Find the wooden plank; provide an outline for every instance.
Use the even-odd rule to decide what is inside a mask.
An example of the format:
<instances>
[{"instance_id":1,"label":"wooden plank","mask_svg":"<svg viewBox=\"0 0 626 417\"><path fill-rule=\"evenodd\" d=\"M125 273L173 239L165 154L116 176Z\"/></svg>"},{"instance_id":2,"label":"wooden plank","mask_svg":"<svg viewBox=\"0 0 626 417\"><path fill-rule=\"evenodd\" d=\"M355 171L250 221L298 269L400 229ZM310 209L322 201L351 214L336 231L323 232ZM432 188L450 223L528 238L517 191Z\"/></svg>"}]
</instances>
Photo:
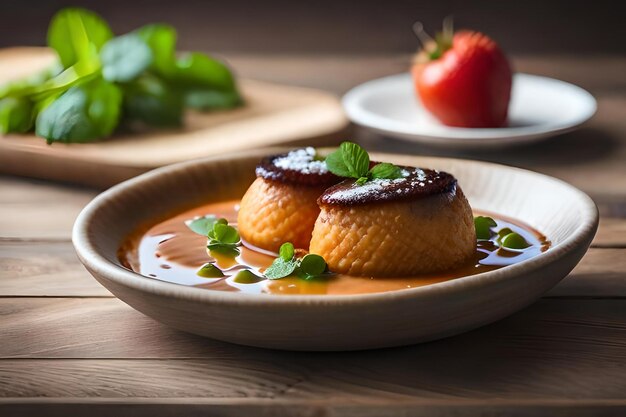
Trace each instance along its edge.
<instances>
[{"instance_id":1,"label":"wooden plank","mask_svg":"<svg viewBox=\"0 0 626 417\"><path fill-rule=\"evenodd\" d=\"M70 239L73 222L80 211L97 194L95 190L78 187L73 187L53 184L14 177L0 176L0 238L35 239Z\"/></svg>"},{"instance_id":2,"label":"wooden plank","mask_svg":"<svg viewBox=\"0 0 626 417\"><path fill-rule=\"evenodd\" d=\"M614 218L601 216L598 231L591 246L598 247L626 247L626 218Z\"/></svg>"},{"instance_id":3,"label":"wooden plank","mask_svg":"<svg viewBox=\"0 0 626 417\"><path fill-rule=\"evenodd\" d=\"M543 399L527 400L506 400L495 398L473 400L461 399L449 400L425 399L393 400L372 398L329 402L325 399L307 400L251 398L126 398L122 400L115 398L93 398L22 398L0 399L0 411L9 416L28 416L65 417L69 415L88 415L92 417L107 417L114 415L118 417L199 416L209 415L224 417L256 416L293 417L331 416L338 417L394 417L464 417L487 416L533 417L541 415L579 417L587 416L598 417L623 416L626 412L626 400L547 400Z\"/></svg>"},{"instance_id":4,"label":"wooden plank","mask_svg":"<svg viewBox=\"0 0 626 417\"><path fill-rule=\"evenodd\" d=\"M228 357L244 360L248 357L273 359L284 358L304 358L307 354L277 352L236 346L180 332L153 321L116 299L0 298L0 332L2 339L0 346L0 358L203 358ZM572 338L569 347L561 347L575 356L581 355L588 349L602 355L626 358L626 341L623 337L626 326L626 299L595 300L545 299L505 320L461 336L441 341L438 348L414 347L417 351L432 352L448 347L453 350L457 344L493 344L505 350L516 344L522 350L531 349L538 338L543 340L538 349L557 347L569 334ZM348 354L339 354L347 359ZM321 358L325 355L314 355Z\"/></svg>"},{"instance_id":5,"label":"wooden plank","mask_svg":"<svg viewBox=\"0 0 626 417\"><path fill-rule=\"evenodd\" d=\"M100 285L86 270L78 260L71 242L67 241L36 242L10 241L0 242L0 296L112 296L109 291Z\"/></svg>"},{"instance_id":6,"label":"wooden plank","mask_svg":"<svg viewBox=\"0 0 626 417\"><path fill-rule=\"evenodd\" d=\"M570 274L550 291L545 295L551 297L626 297L626 249L598 249L592 248Z\"/></svg>"},{"instance_id":7,"label":"wooden plank","mask_svg":"<svg viewBox=\"0 0 626 417\"><path fill-rule=\"evenodd\" d=\"M0 296L35 296L66 297L113 296L93 278L80 263L76 256L71 242L64 241L54 242L0 242ZM619 296L626 297L626 248L610 249L605 248L599 249L592 248L573 272L547 295L552 296L613 297Z\"/></svg>"},{"instance_id":8,"label":"wooden plank","mask_svg":"<svg viewBox=\"0 0 626 417\"><path fill-rule=\"evenodd\" d=\"M268 366L254 366L254 360L243 362L216 359L204 360L87 360L68 359L66 360L0 360L0 397L103 397L107 398L148 397L269 397L288 388L299 380L298 375L286 370L279 373L268 373Z\"/></svg>"},{"instance_id":9,"label":"wooden plank","mask_svg":"<svg viewBox=\"0 0 626 417\"><path fill-rule=\"evenodd\" d=\"M626 300L544 300L505 320L463 335L435 342L401 348L347 353L304 353L274 351L230 345L167 330L125 307L115 313L108 311L118 300L85 300L91 307L81 309L86 321L79 325L63 317L73 314L73 307L57 308L47 308L50 314L17 312L19 306L10 306L27 324L3 330L2 357L0 361L0 397L116 398L123 402L126 398L181 397L266 397L306 401L345 402L353 403L371 398L393 402L413 400L481 400L534 401L549 400L600 401L623 400L626 389L626 338ZM10 359L10 350L42 359ZM3 301L3 321L13 321ZM46 322L44 333L33 324L37 321Z\"/></svg>"}]
</instances>

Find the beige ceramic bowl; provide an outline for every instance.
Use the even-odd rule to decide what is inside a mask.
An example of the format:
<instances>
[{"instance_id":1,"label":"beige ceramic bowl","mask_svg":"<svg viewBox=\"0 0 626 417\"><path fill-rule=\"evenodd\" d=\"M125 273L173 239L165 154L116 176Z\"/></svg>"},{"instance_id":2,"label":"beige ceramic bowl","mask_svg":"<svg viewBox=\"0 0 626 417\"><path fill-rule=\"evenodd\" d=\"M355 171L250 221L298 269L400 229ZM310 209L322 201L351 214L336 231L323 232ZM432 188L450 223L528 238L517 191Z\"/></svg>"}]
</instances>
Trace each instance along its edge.
<instances>
[{"instance_id":1,"label":"beige ceramic bowl","mask_svg":"<svg viewBox=\"0 0 626 417\"><path fill-rule=\"evenodd\" d=\"M165 324L182 330L233 343L271 348L297 350L351 350L387 347L418 343L453 335L496 321L530 304L566 276L584 255L597 229L598 217L596 206L586 194L559 180L525 170L474 161L392 155L374 155L374 159L449 171L457 177L473 208L517 219L543 232L553 243L553 247L537 257L498 270L427 286L392 292L357 295L260 295L215 291L184 286L147 278L126 269L118 262L117 251L123 239L138 226L202 203L239 198L254 178L254 167L264 153L251 152L236 157L206 159L160 168L118 185L96 197L79 215L73 231L73 241L81 261L97 280L119 298L141 312Z\"/></svg>"}]
</instances>

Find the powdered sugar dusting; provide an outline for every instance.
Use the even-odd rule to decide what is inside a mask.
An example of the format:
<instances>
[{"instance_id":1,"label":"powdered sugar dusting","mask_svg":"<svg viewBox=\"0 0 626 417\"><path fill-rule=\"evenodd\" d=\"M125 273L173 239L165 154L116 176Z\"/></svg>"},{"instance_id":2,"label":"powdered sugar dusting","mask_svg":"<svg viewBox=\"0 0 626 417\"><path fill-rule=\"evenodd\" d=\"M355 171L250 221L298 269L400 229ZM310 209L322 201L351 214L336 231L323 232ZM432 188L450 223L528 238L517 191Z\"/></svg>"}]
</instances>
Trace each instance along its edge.
<instances>
[{"instance_id":1,"label":"powdered sugar dusting","mask_svg":"<svg viewBox=\"0 0 626 417\"><path fill-rule=\"evenodd\" d=\"M326 174L328 171L325 161L315 160L316 152L313 147L306 147L308 148L299 149L291 151L287 154L274 159L273 164L280 169L287 170L296 171L303 174Z\"/></svg>"},{"instance_id":2,"label":"powdered sugar dusting","mask_svg":"<svg viewBox=\"0 0 626 417\"><path fill-rule=\"evenodd\" d=\"M356 182L345 181L327 190L321 197L321 201L327 204L356 204L379 201L384 201L425 196L450 191L456 182L451 175L432 170L423 170L419 168L402 167L401 172L402 177L395 179L372 179L359 186Z\"/></svg>"},{"instance_id":3,"label":"powdered sugar dusting","mask_svg":"<svg viewBox=\"0 0 626 417\"><path fill-rule=\"evenodd\" d=\"M373 193L380 193L386 188L393 184L399 184L408 180L405 177L391 180L387 179L376 179L369 181L362 185L353 184L349 187L337 190L333 192L331 199L339 201L340 200L356 200ZM403 190L399 189L395 192L399 193Z\"/></svg>"}]
</instances>

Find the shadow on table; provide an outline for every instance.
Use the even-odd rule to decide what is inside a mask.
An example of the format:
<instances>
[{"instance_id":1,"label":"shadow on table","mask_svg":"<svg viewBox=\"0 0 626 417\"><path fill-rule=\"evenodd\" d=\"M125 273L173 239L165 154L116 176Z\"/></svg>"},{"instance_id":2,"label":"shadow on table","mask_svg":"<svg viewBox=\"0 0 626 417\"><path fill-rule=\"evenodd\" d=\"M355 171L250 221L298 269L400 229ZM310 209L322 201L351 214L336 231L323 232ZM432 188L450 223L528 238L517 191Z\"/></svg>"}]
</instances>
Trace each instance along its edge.
<instances>
[{"instance_id":1,"label":"shadow on table","mask_svg":"<svg viewBox=\"0 0 626 417\"><path fill-rule=\"evenodd\" d=\"M270 382L278 375L292 380L278 394L294 397L319 398L340 397L348 393L352 396L448 397L491 396L517 394L527 396L569 396L618 398L626 382L614 361L624 353L619 341L621 328L601 324L619 321L615 310L619 305L599 304L593 300L568 300L544 299L523 311L497 323L454 337L413 346L354 352L287 352L233 345L165 329L185 339L185 343L213 358L215 351L227 352L228 362L244 374L252 372L256 375L262 371ZM206 363L212 367L223 355Z\"/></svg>"}]
</instances>

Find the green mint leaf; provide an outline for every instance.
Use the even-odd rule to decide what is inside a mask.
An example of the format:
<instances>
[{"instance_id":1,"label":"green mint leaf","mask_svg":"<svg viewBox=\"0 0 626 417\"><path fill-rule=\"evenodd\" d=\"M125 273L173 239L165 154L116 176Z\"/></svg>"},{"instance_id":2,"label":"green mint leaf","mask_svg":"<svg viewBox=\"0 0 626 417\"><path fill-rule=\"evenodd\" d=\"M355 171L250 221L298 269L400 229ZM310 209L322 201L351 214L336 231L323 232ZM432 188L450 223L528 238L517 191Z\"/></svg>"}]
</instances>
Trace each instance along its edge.
<instances>
[{"instance_id":1,"label":"green mint leaf","mask_svg":"<svg viewBox=\"0 0 626 417\"><path fill-rule=\"evenodd\" d=\"M233 108L241 105L243 101L239 93L235 90L226 92L204 88L186 88L184 91L184 101L186 106L201 111Z\"/></svg>"},{"instance_id":2,"label":"green mint leaf","mask_svg":"<svg viewBox=\"0 0 626 417\"><path fill-rule=\"evenodd\" d=\"M354 182L358 185L362 185L366 183L369 179L368 177L360 177Z\"/></svg>"},{"instance_id":3,"label":"green mint leaf","mask_svg":"<svg viewBox=\"0 0 626 417\"><path fill-rule=\"evenodd\" d=\"M496 240L498 244L501 244L501 240L507 235L514 232L509 228L507 227L500 229L497 233L498 236Z\"/></svg>"},{"instance_id":4,"label":"green mint leaf","mask_svg":"<svg viewBox=\"0 0 626 417\"><path fill-rule=\"evenodd\" d=\"M330 172L338 176L343 177L351 177L351 174L343 160L342 151L343 150L339 149L334 152L328 155L325 160L327 166Z\"/></svg>"},{"instance_id":5,"label":"green mint leaf","mask_svg":"<svg viewBox=\"0 0 626 417\"><path fill-rule=\"evenodd\" d=\"M56 141L63 142L88 142L109 136L118 124L122 97L122 93L118 87L101 79L97 79L87 83L74 86L55 100L39 113L36 122L36 134L47 139L48 143Z\"/></svg>"},{"instance_id":6,"label":"green mint leaf","mask_svg":"<svg viewBox=\"0 0 626 417\"><path fill-rule=\"evenodd\" d=\"M218 242L215 243L230 244L236 244L240 241L240 237L237 231L234 227L218 222L216 222L213 227L213 233L212 238Z\"/></svg>"},{"instance_id":7,"label":"green mint leaf","mask_svg":"<svg viewBox=\"0 0 626 417\"><path fill-rule=\"evenodd\" d=\"M222 271L214 265L210 263L206 263L208 264L203 265L197 273L197 275L206 278L217 278L224 277L224 275Z\"/></svg>"},{"instance_id":8,"label":"green mint leaf","mask_svg":"<svg viewBox=\"0 0 626 417\"><path fill-rule=\"evenodd\" d=\"M323 274L327 270L327 265L323 257L319 255L313 254L306 254L302 259L299 267L301 272L308 277L315 277Z\"/></svg>"},{"instance_id":9,"label":"green mint leaf","mask_svg":"<svg viewBox=\"0 0 626 417\"><path fill-rule=\"evenodd\" d=\"M477 239L482 240L489 240L493 233L491 228L497 226L497 224L492 218L484 216L478 216L474 218L474 221Z\"/></svg>"},{"instance_id":10,"label":"green mint leaf","mask_svg":"<svg viewBox=\"0 0 626 417\"><path fill-rule=\"evenodd\" d=\"M285 261L291 261L295 254L295 249L292 243L288 242L286 242L281 245L279 249L279 257Z\"/></svg>"},{"instance_id":11,"label":"green mint leaf","mask_svg":"<svg viewBox=\"0 0 626 417\"><path fill-rule=\"evenodd\" d=\"M201 53L189 53L176 60L174 73L169 76L172 82L183 90L185 95L185 105L198 110L227 109L241 105L243 101L236 87L233 75L228 67L219 61Z\"/></svg>"},{"instance_id":12,"label":"green mint leaf","mask_svg":"<svg viewBox=\"0 0 626 417\"><path fill-rule=\"evenodd\" d=\"M397 166L393 164L389 163L379 163L372 168L369 172L372 178L387 179L396 179L402 177L401 169Z\"/></svg>"},{"instance_id":13,"label":"green mint leaf","mask_svg":"<svg viewBox=\"0 0 626 417\"><path fill-rule=\"evenodd\" d=\"M523 236L517 233L513 232L508 234L501 238L501 246L508 249L521 250L529 247L530 245Z\"/></svg>"},{"instance_id":14,"label":"green mint leaf","mask_svg":"<svg viewBox=\"0 0 626 417\"><path fill-rule=\"evenodd\" d=\"M65 92L71 87L81 84L84 84L94 79L98 76L100 67L99 61L85 60L81 60L53 77L38 85L32 86L26 93L39 100L48 97L61 94Z\"/></svg>"},{"instance_id":15,"label":"green mint leaf","mask_svg":"<svg viewBox=\"0 0 626 417\"><path fill-rule=\"evenodd\" d=\"M329 170L337 176L359 179L361 184L367 180L370 161L369 156L365 150L357 144L350 142L343 142L340 146L338 150L328 155L325 161ZM364 176L366 180L360 180Z\"/></svg>"},{"instance_id":16,"label":"green mint leaf","mask_svg":"<svg viewBox=\"0 0 626 417\"><path fill-rule=\"evenodd\" d=\"M162 127L181 126L183 118L183 101L181 93L170 86L164 81L158 77L152 74L144 73L135 80L129 83L125 86L124 103L124 117L127 122L133 123L137 122L152 126Z\"/></svg>"},{"instance_id":17,"label":"green mint leaf","mask_svg":"<svg viewBox=\"0 0 626 417\"><path fill-rule=\"evenodd\" d=\"M340 146L344 163L353 178L367 177L370 161L368 153L363 148L356 144L351 142L343 142Z\"/></svg>"},{"instance_id":18,"label":"green mint leaf","mask_svg":"<svg viewBox=\"0 0 626 417\"><path fill-rule=\"evenodd\" d=\"M107 42L101 49L100 56L102 63L102 74L105 79L112 82L127 82L136 78L150 66L153 61L152 51L143 39L138 35L134 33L125 35L114 38Z\"/></svg>"},{"instance_id":19,"label":"green mint leaf","mask_svg":"<svg viewBox=\"0 0 626 417\"><path fill-rule=\"evenodd\" d=\"M191 230L196 233L200 235L207 236L212 229L217 220L216 216L212 215L206 215L208 216L201 217L191 220L185 222L186 226Z\"/></svg>"},{"instance_id":20,"label":"green mint leaf","mask_svg":"<svg viewBox=\"0 0 626 417\"><path fill-rule=\"evenodd\" d=\"M48 31L47 37L49 46L56 50L63 67L67 68L82 60L92 60L97 59L97 53L103 45L113 37L113 34L107 23L98 15L88 10L77 8L67 8L58 12L52 19Z\"/></svg>"},{"instance_id":21,"label":"green mint leaf","mask_svg":"<svg viewBox=\"0 0 626 417\"><path fill-rule=\"evenodd\" d=\"M176 56L175 48L176 44L177 36L176 30L171 26L163 24L149 24L138 29L134 32L150 47L154 59L150 67L158 73L165 76L172 76L175 70Z\"/></svg>"},{"instance_id":22,"label":"green mint leaf","mask_svg":"<svg viewBox=\"0 0 626 417\"><path fill-rule=\"evenodd\" d=\"M64 69L58 61L50 67L42 71L40 71L28 77L10 82L0 86L0 99L7 97L23 97L33 93L34 88L59 75Z\"/></svg>"},{"instance_id":23,"label":"green mint leaf","mask_svg":"<svg viewBox=\"0 0 626 417\"><path fill-rule=\"evenodd\" d=\"M27 98L20 98L8 97L0 100L0 134L13 133L24 133L31 129L33 122L33 103Z\"/></svg>"},{"instance_id":24,"label":"green mint leaf","mask_svg":"<svg viewBox=\"0 0 626 417\"><path fill-rule=\"evenodd\" d=\"M245 269L240 271L233 277L233 281L237 283L244 284L251 284L259 282L265 279L261 278L263 277L258 276L249 270Z\"/></svg>"},{"instance_id":25,"label":"green mint leaf","mask_svg":"<svg viewBox=\"0 0 626 417\"><path fill-rule=\"evenodd\" d=\"M298 266L297 260L293 259L286 261L279 257L274 260L273 262L264 272L265 277L272 279L278 279L286 277L294 273L294 272Z\"/></svg>"},{"instance_id":26,"label":"green mint leaf","mask_svg":"<svg viewBox=\"0 0 626 417\"><path fill-rule=\"evenodd\" d=\"M173 76L173 81L184 87L198 88L203 87L225 92L236 91L235 80L229 68L221 62L204 54L197 52L192 52L182 56L176 61L175 66L176 70Z\"/></svg>"}]
</instances>

